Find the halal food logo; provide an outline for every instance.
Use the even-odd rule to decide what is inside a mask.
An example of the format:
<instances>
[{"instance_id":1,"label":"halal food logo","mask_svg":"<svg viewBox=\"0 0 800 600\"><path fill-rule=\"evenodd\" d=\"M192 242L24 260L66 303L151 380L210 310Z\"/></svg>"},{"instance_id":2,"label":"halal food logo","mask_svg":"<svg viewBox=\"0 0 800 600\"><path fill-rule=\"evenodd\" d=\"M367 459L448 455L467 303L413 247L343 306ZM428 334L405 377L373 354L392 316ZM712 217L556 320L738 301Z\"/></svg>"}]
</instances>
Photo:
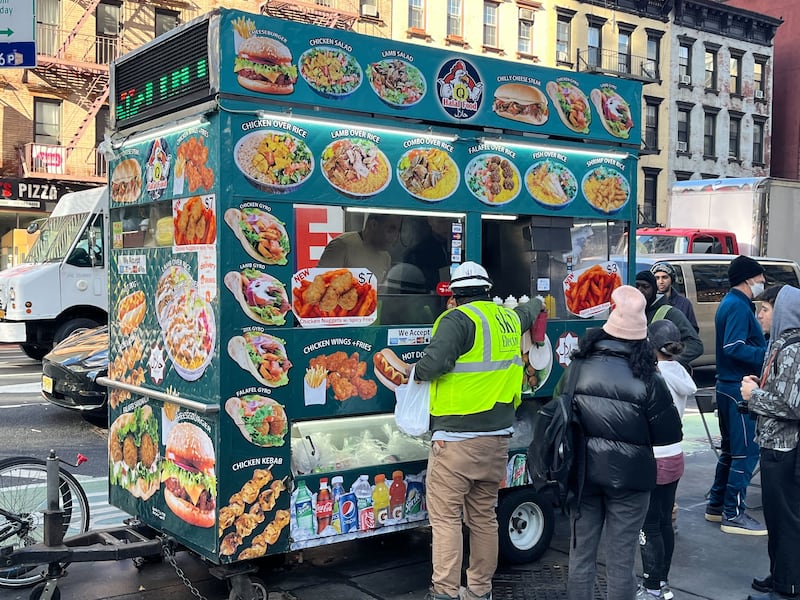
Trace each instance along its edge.
<instances>
[{"instance_id":1,"label":"halal food logo","mask_svg":"<svg viewBox=\"0 0 800 600\"><path fill-rule=\"evenodd\" d=\"M438 73L437 79L439 100L445 112L457 119L471 119L480 108L483 96L484 85L475 67L469 62L463 59L451 59L443 64Z\"/></svg>"}]
</instances>

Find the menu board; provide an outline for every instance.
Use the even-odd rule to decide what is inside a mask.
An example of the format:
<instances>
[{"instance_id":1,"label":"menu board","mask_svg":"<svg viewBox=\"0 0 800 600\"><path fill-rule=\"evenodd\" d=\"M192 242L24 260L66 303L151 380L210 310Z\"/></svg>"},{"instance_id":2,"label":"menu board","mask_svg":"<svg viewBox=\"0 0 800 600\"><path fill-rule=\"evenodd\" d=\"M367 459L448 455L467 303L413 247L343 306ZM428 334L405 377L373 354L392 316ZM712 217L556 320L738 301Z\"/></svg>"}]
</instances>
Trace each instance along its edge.
<instances>
[{"instance_id":1,"label":"menu board","mask_svg":"<svg viewBox=\"0 0 800 600\"><path fill-rule=\"evenodd\" d=\"M560 70L412 44L236 11L222 10L219 32L220 91L224 94L246 95L265 103L273 101L325 108L343 109L425 121L550 134L568 138L615 142L638 147L641 136L641 84L629 80Z\"/></svg>"}]
</instances>

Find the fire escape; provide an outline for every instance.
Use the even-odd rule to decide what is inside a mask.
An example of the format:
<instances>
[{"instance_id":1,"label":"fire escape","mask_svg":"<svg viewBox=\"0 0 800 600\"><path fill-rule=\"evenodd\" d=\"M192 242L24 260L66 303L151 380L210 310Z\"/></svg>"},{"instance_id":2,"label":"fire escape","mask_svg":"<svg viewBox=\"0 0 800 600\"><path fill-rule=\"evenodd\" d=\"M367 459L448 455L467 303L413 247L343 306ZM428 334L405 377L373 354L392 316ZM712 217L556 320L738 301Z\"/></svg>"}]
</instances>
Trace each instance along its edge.
<instances>
[{"instance_id":1,"label":"fire escape","mask_svg":"<svg viewBox=\"0 0 800 600\"><path fill-rule=\"evenodd\" d=\"M107 173L105 159L96 153L96 140L83 135L94 124L103 129L108 123L96 121L100 110L107 105L109 96L109 65L116 57L153 38L154 26L142 27L141 23L153 23L153 5L167 9L175 14L180 21L190 20L198 14L198 6L190 0L128 0L119 10L119 24L114 18L113 28L118 31L110 36L97 33L96 20L100 0L75 0L73 14L64 16L63 22L71 26L71 30L39 23L37 27L37 67L30 69L26 76L27 83L34 90L53 94L74 105L74 110L64 111L64 120L61 125L61 145L29 143L25 145L21 162L24 176L32 176L92 182L104 182Z\"/></svg>"},{"instance_id":2,"label":"fire escape","mask_svg":"<svg viewBox=\"0 0 800 600\"><path fill-rule=\"evenodd\" d=\"M266 0L260 7L261 14L293 21L346 30L353 30L355 24L361 15L359 11L359 0L339 0L335 3L331 0L318 0L314 2L306 2L298 0Z\"/></svg>"}]
</instances>

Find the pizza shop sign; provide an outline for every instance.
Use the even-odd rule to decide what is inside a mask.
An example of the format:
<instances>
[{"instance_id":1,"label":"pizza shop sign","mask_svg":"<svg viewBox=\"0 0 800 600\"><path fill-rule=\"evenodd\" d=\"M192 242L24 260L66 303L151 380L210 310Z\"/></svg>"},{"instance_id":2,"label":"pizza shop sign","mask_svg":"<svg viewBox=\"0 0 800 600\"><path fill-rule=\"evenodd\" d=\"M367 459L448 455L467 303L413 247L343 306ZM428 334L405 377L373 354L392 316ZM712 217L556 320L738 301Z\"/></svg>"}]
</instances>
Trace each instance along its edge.
<instances>
[{"instance_id":1,"label":"pizza shop sign","mask_svg":"<svg viewBox=\"0 0 800 600\"><path fill-rule=\"evenodd\" d=\"M43 181L16 179L0 179L0 208L7 207L21 208L44 209L44 201L55 202L66 193L85 189L86 186L71 186Z\"/></svg>"}]
</instances>

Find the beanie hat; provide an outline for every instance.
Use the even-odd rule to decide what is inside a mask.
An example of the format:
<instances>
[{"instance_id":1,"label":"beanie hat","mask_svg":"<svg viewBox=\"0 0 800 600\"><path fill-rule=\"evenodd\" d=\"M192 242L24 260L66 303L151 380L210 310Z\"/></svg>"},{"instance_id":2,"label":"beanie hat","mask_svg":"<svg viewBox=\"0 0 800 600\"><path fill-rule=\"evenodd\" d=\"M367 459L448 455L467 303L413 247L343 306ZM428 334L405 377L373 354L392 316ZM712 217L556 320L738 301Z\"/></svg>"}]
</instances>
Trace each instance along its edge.
<instances>
[{"instance_id":1,"label":"beanie hat","mask_svg":"<svg viewBox=\"0 0 800 600\"><path fill-rule=\"evenodd\" d=\"M750 278L763 274L765 270L757 261L747 256L741 255L735 258L730 264L728 268L728 274L729 282L732 287L737 285L745 281Z\"/></svg>"},{"instance_id":2,"label":"beanie hat","mask_svg":"<svg viewBox=\"0 0 800 600\"><path fill-rule=\"evenodd\" d=\"M678 343L682 345L681 333L678 327L672 322L666 319L660 319L651 323L648 327L648 337L655 348L665 354L672 356L674 354L665 350L665 346L672 343Z\"/></svg>"},{"instance_id":3,"label":"beanie hat","mask_svg":"<svg viewBox=\"0 0 800 600\"><path fill-rule=\"evenodd\" d=\"M665 273L672 281L674 284L676 277L676 272L673 266L668 262L661 261L657 263L652 266L650 270L654 275L659 272Z\"/></svg>"},{"instance_id":4,"label":"beanie hat","mask_svg":"<svg viewBox=\"0 0 800 600\"><path fill-rule=\"evenodd\" d=\"M643 270L636 274L635 281L643 281L647 283L655 290L657 289L656 279L652 272L648 270Z\"/></svg>"},{"instance_id":5,"label":"beanie hat","mask_svg":"<svg viewBox=\"0 0 800 600\"><path fill-rule=\"evenodd\" d=\"M646 302L643 294L633 286L625 285L616 288L612 293L611 298L614 307L602 329L608 334L616 338L630 340L643 340L647 338L647 320L645 314L645 306Z\"/></svg>"}]
</instances>

